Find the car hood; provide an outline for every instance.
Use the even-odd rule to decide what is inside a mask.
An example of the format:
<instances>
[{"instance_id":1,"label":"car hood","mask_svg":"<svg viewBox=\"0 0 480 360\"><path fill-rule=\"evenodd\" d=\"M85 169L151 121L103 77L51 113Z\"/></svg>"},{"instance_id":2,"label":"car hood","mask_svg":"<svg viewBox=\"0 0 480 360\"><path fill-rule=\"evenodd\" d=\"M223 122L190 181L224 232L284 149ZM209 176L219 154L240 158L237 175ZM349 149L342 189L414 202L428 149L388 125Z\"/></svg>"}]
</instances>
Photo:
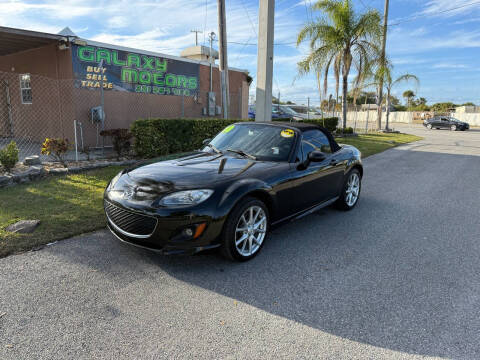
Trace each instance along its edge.
<instances>
[{"instance_id":1,"label":"car hood","mask_svg":"<svg viewBox=\"0 0 480 360\"><path fill-rule=\"evenodd\" d=\"M277 165L277 163L269 162L257 161L225 154L220 154L200 152L186 157L168 161L163 161L145 165L141 165L133 169L127 170L119 180L115 188L121 187L123 184L131 186L147 186L155 189L156 194L178 190L197 188L208 188L219 182L247 176L256 177L268 169Z\"/></svg>"}]
</instances>

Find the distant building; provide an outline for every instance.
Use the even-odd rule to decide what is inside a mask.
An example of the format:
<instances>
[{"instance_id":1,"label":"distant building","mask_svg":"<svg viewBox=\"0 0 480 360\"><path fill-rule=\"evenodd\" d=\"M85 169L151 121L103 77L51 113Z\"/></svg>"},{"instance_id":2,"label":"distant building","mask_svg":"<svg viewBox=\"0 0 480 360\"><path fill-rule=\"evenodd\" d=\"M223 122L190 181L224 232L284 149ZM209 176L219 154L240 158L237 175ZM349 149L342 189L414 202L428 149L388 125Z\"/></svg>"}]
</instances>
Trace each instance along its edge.
<instances>
[{"instance_id":1,"label":"distant building","mask_svg":"<svg viewBox=\"0 0 480 360\"><path fill-rule=\"evenodd\" d=\"M455 108L455 112L458 113L480 113L480 106L460 106Z\"/></svg>"},{"instance_id":2,"label":"distant building","mask_svg":"<svg viewBox=\"0 0 480 360\"><path fill-rule=\"evenodd\" d=\"M435 112L431 111L413 111L412 114L413 123L423 123L424 120L433 118L435 116Z\"/></svg>"}]
</instances>

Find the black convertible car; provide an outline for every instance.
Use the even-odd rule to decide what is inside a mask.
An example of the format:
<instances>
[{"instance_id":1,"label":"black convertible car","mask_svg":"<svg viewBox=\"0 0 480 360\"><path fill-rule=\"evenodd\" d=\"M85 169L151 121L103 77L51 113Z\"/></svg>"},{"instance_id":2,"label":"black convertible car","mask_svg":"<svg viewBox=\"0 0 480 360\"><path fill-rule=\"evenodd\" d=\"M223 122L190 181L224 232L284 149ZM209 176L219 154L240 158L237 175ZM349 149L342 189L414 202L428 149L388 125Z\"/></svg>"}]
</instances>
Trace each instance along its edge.
<instances>
[{"instance_id":1,"label":"black convertible car","mask_svg":"<svg viewBox=\"0 0 480 360\"><path fill-rule=\"evenodd\" d=\"M242 122L227 127L212 140L205 140L203 149L178 159L146 164L122 171L109 184L104 195L104 205L109 228L121 241L167 254L176 253L193 253L210 248L220 247L223 254L229 259L242 261L250 259L260 251L270 228L288 220L295 219L334 203L341 209L350 210L357 204L360 194L363 171L360 152L352 146L338 144L327 130L312 124L294 123L266 123Z\"/></svg>"},{"instance_id":2,"label":"black convertible car","mask_svg":"<svg viewBox=\"0 0 480 360\"><path fill-rule=\"evenodd\" d=\"M424 120L423 125L429 129L449 129L453 131L457 131L458 130L463 131L469 129L469 124L465 122L462 122L452 117L444 116L437 116L430 119Z\"/></svg>"}]
</instances>

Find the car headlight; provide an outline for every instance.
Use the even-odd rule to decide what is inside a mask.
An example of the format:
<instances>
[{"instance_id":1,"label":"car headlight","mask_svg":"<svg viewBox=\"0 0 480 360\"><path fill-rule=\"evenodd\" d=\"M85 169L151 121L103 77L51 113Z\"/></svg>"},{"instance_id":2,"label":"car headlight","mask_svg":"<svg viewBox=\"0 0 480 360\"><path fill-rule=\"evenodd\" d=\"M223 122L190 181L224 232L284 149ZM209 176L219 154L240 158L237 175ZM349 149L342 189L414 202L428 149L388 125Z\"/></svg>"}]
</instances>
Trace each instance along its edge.
<instances>
[{"instance_id":1,"label":"car headlight","mask_svg":"<svg viewBox=\"0 0 480 360\"><path fill-rule=\"evenodd\" d=\"M195 190L181 191L173 193L164 197L160 200L159 204L163 206L175 206L192 205L196 205L208 199L212 194L214 190L206 189L202 189L200 190Z\"/></svg>"}]
</instances>

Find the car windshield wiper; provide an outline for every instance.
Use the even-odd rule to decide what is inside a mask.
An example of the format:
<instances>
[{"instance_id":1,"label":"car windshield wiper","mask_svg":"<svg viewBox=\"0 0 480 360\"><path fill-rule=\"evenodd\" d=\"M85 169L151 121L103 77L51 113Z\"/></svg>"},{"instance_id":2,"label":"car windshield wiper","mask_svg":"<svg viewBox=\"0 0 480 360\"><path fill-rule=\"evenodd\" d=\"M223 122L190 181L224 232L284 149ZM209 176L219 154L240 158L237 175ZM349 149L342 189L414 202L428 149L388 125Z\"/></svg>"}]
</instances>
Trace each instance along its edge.
<instances>
[{"instance_id":1,"label":"car windshield wiper","mask_svg":"<svg viewBox=\"0 0 480 360\"><path fill-rule=\"evenodd\" d=\"M206 146L207 146L214 150L214 152L218 154L222 154L222 151L221 151L212 144L210 143L206 144Z\"/></svg>"},{"instance_id":2,"label":"car windshield wiper","mask_svg":"<svg viewBox=\"0 0 480 360\"><path fill-rule=\"evenodd\" d=\"M254 156L245 152L242 150L231 149L227 149L227 151L236 153L242 156L247 157L253 160L257 160L258 159Z\"/></svg>"}]
</instances>

